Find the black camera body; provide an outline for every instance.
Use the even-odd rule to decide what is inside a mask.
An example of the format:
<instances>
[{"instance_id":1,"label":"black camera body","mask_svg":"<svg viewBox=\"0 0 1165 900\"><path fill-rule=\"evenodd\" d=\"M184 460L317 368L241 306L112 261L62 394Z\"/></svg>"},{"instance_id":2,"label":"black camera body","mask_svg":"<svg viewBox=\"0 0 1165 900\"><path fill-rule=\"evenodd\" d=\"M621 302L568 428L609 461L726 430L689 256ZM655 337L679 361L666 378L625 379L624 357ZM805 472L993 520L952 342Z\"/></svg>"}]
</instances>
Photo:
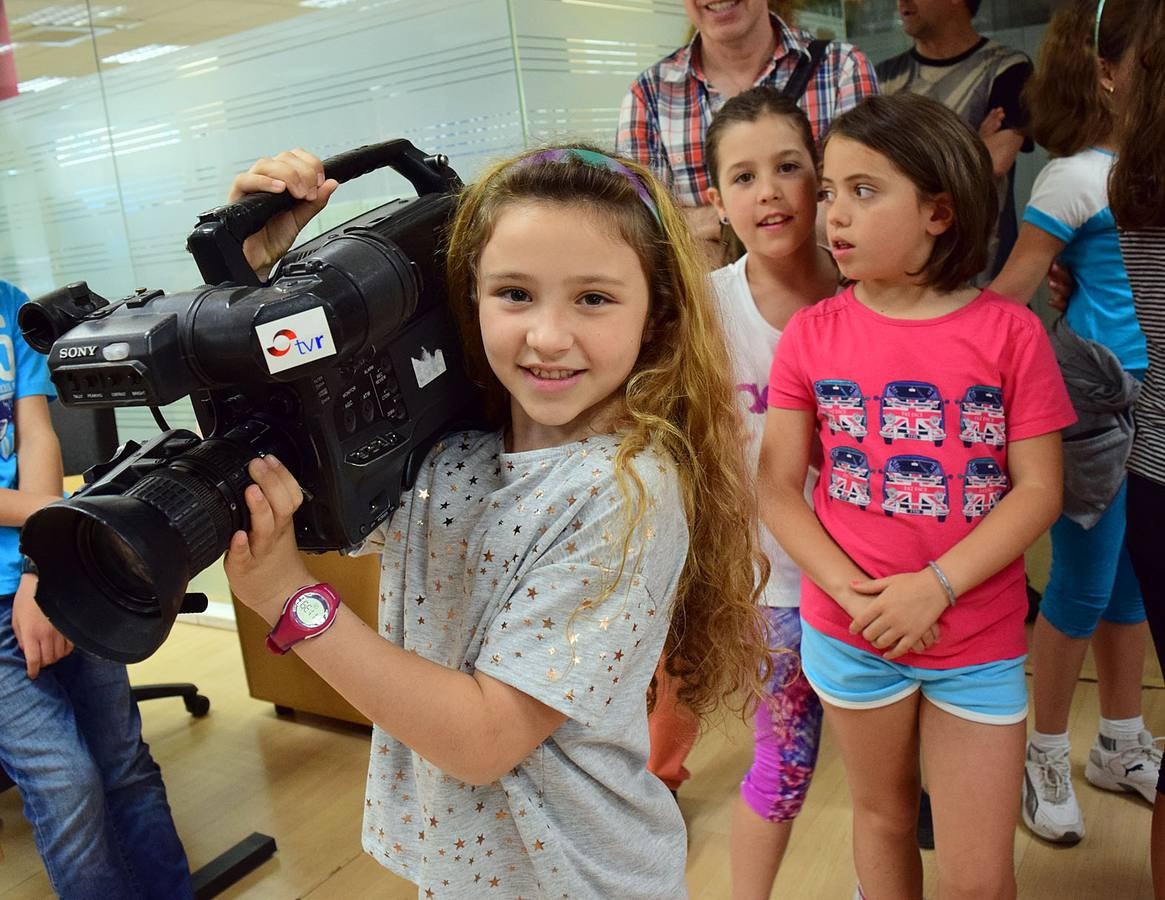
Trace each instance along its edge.
<instances>
[{"instance_id":1,"label":"black camera body","mask_svg":"<svg viewBox=\"0 0 1165 900\"><path fill-rule=\"evenodd\" d=\"M48 353L49 372L63 404L79 407L160 406L190 395L204 440L188 431L168 430L143 446L128 442L111 461L91 469L81 491L32 515L22 531L21 548L39 567L38 601L54 624L79 647L125 662L142 660L161 645L183 603L187 582L224 552L234 531L248 527L243 491L250 482L245 466L257 455L275 454L299 480L306 497L295 518L297 544L307 551L346 549L357 545L394 510L428 450L450 430L471 424L478 406L464 369L459 337L447 304L442 246L460 182L442 157L424 157L406 141L392 141L325 161L325 173L342 180L386 164L407 175L419 196L387 203L293 250L280 261L267 284L259 284L242 256L242 240L290 202L286 195L257 195L204 215L188 244L208 285L173 295L146 290L112 304L77 283L25 304L19 323L31 345Z\"/></svg>"}]
</instances>

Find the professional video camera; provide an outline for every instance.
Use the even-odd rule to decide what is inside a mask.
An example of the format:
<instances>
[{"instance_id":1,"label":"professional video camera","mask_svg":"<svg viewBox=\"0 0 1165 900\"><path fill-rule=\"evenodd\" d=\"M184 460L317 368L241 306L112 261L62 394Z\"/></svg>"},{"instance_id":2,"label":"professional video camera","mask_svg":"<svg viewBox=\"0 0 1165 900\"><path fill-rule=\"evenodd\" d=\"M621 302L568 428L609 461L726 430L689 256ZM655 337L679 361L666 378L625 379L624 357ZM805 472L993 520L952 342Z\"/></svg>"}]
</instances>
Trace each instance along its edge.
<instances>
[{"instance_id":1,"label":"professional video camera","mask_svg":"<svg viewBox=\"0 0 1165 900\"><path fill-rule=\"evenodd\" d=\"M188 581L224 553L233 533L249 524L243 493L250 480L245 467L257 454L274 453L304 487L305 501L294 518L298 545L313 552L357 546L395 507L430 447L453 427L468 422L475 409L474 392L464 372L459 339L446 302L442 240L461 182L442 156L425 156L406 140L365 147L324 161L325 174L342 182L388 164L409 180L419 196L387 203L291 251L280 261L267 284L261 284L243 257L242 241L295 202L288 194L256 194L202 215L187 244L207 285L175 295L145 290L111 304L78 282L23 305L18 323L31 346L47 354L51 377L63 404L80 407L150 406L164 428L157 407L190 395L204 440L188 430L167 430L142 446L128 441L111 460L86 472L86 485L71 498L49 505L29 518L21 533L21 549L39 568L38 602L53 624L78 647L124 663L141 660L161 646L184 603Z\"/></svg>"}]
</instances>

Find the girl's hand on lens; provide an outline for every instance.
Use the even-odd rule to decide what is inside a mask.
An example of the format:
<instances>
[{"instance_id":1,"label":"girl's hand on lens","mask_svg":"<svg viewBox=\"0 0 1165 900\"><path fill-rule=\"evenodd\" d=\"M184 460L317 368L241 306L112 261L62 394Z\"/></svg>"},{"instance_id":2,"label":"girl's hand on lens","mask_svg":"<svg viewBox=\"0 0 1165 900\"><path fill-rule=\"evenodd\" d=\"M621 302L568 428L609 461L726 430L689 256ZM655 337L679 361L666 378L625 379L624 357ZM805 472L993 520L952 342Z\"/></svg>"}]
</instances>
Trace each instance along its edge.
<instances>
[{"instance_id":1,"label":"girl's hand on lens","mask_svg":"<svg viewBox=\"0 0 1165 900\"><path fill-rule=\"evenodd\" d=\"M947 594L929 569L918 572L902 574L851 584L857 594L877 595L867 608L854 617L849 630L854 634L859 633L889 660L898 658L918 645L927 648L926 639L942 614L948 607Z\"/></svg>"},{"instance_id":2,"label":"girl's hand on lens","mask_svg":"<svg viewBox=\"0 0 1165 900\"><path fill-rule=\"evenodd\" d=\"M248 472L254 482L246 488L245 498L250 516L250 531L237 531L233 536L225 560L225 570L232 590L240 601L272 623L278 617L287 598L299 588L313 583L314 579L299 555L295 540L293 516L303 501L303 492L293 475L272 455L250 461Z\"/></svg>"},{"instance_id":3,"label":"girl's hand on lens","mask_svg":"<svg viewBox=\"0 0 1165 900\"><path fill-rule=\"evenodd\" d=\"M274 193L288 192L300 202L291 209L272 217L264 227L244 241L243 248L247 263L265 280L271 268L289 250L302 229L326 204L338 185L337 181L325 179L322 161L302 148L283 152L272 158L262 157L247 172L236 175L227 198L232 203L249 194L261 192Z\"/></svg>"}]
</instances>

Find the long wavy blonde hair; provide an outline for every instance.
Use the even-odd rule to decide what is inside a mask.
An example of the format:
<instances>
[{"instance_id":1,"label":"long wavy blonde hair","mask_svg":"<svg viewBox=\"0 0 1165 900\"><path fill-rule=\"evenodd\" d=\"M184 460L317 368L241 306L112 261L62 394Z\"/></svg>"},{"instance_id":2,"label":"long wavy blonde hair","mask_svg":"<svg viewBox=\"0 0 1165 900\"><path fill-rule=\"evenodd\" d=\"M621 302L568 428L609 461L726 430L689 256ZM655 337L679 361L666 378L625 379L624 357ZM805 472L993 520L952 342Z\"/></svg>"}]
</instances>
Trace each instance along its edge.
<instances>
[{"instance_id":1,"label":"long wavy blonde hair","mask_svg":"<svg viewBox=\"0 0 1165 900\"><path fill-rule=\"evenodd\" d=\"M534 202L580 207L609 221L611 228L637 252L651 290L646 336L634 369L623 387L622 410L615 429L621 440L614 464L619 484L631 508L623 561L632 532L646 509L645 491L630 463L636 455L653 446L665 450L676 462L691 540L665 645L665 668L680 680L679 698L698 716L705 717L722 703L747 709L761 699L770 664L765 623L755 599L769 572L769 562L756 544L756 492L744 460L744 434L731 377L732 369L702 258L676 205L650 172L629 160L619 159L646 187L658 212L658 222L627 176L577 160L515 166L518 161L554 148L538 148L494 166L462 194L448 245L448 285L453 307L460 320L471 372L483 387L493 424L505 424L509 408L509 397L487 364L476 312L478 262L501 212L512 204ZM592 147L571 144L571 149L601 152Z\"/></svg>"}]
</instances>

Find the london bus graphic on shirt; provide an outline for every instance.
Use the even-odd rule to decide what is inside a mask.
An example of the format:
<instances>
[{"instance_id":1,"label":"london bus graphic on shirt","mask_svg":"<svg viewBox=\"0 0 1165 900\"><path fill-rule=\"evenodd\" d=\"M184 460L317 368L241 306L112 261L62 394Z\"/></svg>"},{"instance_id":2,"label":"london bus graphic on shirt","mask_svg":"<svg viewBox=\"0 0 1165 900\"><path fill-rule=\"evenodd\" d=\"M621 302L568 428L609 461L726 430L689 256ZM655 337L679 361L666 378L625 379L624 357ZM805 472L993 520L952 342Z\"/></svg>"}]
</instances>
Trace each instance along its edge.
<instances>
[{"instance_id":1,"label":"london bus graphic on shirt","mask_svg":"<svg viewBox=\"0 0 1165 900\"><path fill-rule=\"evenodd\" d=\"M870 470L867 457L858 449L846 447L835 447L830 452L831 465L828 496L866 509L871 502L870 489Z\"/></svg>"},{"instance_id":2,"label":"london bus graphic on shirt","mask_svg":"<svg viewBox=\"0 0 1165 900\"><path fill-rule=\"evenodd\" d=\"M968 388L959 404L959 438L967 448L977 443L998 447L1004 446L1006 442L1006 421L1001 387L977 385Z\"/></svg>"},{"instance_id":3,"label":"london bus graphic on shirt","mask_svg":"<svg viewBox=\"0 0 1165 900\"><path fill-rule=\"evenodd\" d=\"M934 516L938 522L943 522L949 513L948 496L946 476L939 462L929 457L914 455L899 455L888 458L883 469L883 496L882 509L888 517L896 513L912 515Z\"/></svg>"},{"instance_id":4,"label":"london bus graphic on shirt","mask_svg":"<svg viewBox=\"0 0 1165 900\"><path fill-rule=\"evenodd\" d=\"M1008 478L994 459L984 457L970 460L967 464L963 480L963 502L962 511L968 524L975 518L984 516L994 508L1009 488Z\"/></svg>"},{"instance_id":5,"label":"london bus graphic on shirt","mask_svg":"<svg viewBox=\"0 0 1165 900\"><path fill-rule=\"evenodd\" d=\"M814 391L819 411L825 416L827 424L831 433L844 432L860 443L869 431L863 396L859 386L856 382L840 379L827 379L814 382Z\"/></svg>"},{"instance_id":6,"label":"london bus graphic on shirt","mask_svg":"<svg viewBox=\"0 0 1165 900\"><path fill-rule=\"evenodd\" d=\"M943 400L935 385L919 381L894 381L887 384L880 399L880 435L888 445L895 440L906 439L929 441L939 448L945 438Z\"/></svg>"}]
</instances>

